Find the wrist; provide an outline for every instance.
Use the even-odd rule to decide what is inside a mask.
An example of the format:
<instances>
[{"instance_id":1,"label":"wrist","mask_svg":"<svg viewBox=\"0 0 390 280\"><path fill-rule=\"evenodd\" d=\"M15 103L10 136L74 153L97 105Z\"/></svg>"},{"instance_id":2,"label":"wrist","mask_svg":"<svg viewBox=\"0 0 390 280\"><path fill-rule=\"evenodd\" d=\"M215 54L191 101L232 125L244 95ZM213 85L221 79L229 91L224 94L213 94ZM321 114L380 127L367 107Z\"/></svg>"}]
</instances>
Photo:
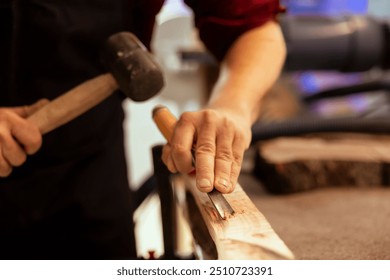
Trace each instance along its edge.
<instances>
[{"instance_id":1,"label":"wrist","mask_svg":"<svg viewBox=\"0 0 390 280\"><path fill-rule=\"evenodd\" d=\"M206 110L207 109L215 110L233 118L237 120L237 121L244 122L243 125L250 124L251 126L253 117L251 112L252 110L247 108L249 107L237 103L235 104L212 103L211 103L206 106Z\"/></svg>"}]
</instances>

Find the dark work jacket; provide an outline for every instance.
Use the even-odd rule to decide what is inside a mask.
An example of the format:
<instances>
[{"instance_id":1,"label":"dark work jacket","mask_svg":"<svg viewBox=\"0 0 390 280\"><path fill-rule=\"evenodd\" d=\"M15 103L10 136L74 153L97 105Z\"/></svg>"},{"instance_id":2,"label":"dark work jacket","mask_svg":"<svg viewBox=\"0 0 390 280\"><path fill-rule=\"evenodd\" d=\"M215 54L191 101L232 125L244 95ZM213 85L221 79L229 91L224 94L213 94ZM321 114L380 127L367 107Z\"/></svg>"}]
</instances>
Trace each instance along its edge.
<instances>
[{"instance_id":1,"label":"dark work jacket","mask_svg":"<svg viewBox=\"0 0 390 280\"><path fill-rule=\"evenodd\" d=\"M149 42L153 25L153 18L160 8L163 1L95 0L6 0L1 2L0 11L0 32L3 38L0 42L0 106L13 106L30 104L41 98L47 98L52 99L80 83L106 71L100 62L99 53L102 45L109 35L124 30L132 30L147 46ZM72 157L77 154L95 149L104 142L114 123L123 116L120 104L124 97L119 94L114 94L109 100L68 125L53 132L45 137L42 149L37 157L46 160L67 157ZM147 2L154 2L153 9L144 8Z\"/></svg>"},{"instance_id":2,"label":"dark work jacket","mask_svg":"<svg viewBox=\"0 0 390 280\"><path fill-rule=\"evenodd\" d=\"M121 94L113 94L110 98L78 118L44 136L42 148L36 155L30 156L23 166L15 168L9 178L0 178L0 239L7 243L0 252L0 258L134 258L130 194L124 153L122 123L124 116L122 105L123 98ZM42 98L52 99L90 78L106 72L100 61L100 52L103 42L112 34L123 30L131 31L148 46L154 22L154 17L161 7L163 0L137 1L115 0L2 0L0 6L0 106L13 106L31 104ZM149 2L154 4L145 9Z\"/></svg>"}]
</instances>

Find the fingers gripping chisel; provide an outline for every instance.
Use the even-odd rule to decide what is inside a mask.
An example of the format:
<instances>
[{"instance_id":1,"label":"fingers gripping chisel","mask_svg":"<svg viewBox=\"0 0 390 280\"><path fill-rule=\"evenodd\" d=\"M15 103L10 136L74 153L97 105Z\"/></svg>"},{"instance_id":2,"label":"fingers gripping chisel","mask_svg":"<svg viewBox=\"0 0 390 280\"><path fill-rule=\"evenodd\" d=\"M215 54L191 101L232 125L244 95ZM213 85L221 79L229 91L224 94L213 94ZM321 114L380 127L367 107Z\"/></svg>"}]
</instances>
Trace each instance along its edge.
<instances>
[{"instance_id":1,"label":"fingers gripping chisel","mask_svg":"<svg viewBox=\"0 0 390 280\"><path fill-rule=\"evenodd\" d=\"M152 116L154 121L162 134L168 142L169 142L173 133L174 128L177 121L176 117L164 106L156 106L153 110ZM234 214L234 210L225 198L219 191L214 188L211 192L207 193L213 205L222 219L226 219L230 216ZM192 160L194 167L195 165L195 159L193 155Z\"/></svg>"}]
</instances>

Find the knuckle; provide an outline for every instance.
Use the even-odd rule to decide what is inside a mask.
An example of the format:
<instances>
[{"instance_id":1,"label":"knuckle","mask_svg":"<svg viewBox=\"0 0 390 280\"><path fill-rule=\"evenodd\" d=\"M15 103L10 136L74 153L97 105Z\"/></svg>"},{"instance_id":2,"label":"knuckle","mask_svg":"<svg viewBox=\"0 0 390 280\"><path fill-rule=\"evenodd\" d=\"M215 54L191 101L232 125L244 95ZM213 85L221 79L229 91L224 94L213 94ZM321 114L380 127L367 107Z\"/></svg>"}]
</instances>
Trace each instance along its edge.
<instances>
[{"instance_id":1,"label":"knuckle","mask_svg":"<svg viewBox=\"0 0 390 280\"><path fill-rule=\"evenodd\" d=\"M184 112L180 117L178 121L178 125L185 125L193 122L193 116L192 116L193 114L189 112Z\"/></svg>"},{"instance_id":2,"label":"knuckle","mask_svg":"<svg viewBox=\"0 0 390 280\"><path fill-rule=\"evenodd\" d=\"M198 145L198 146L196 150L196 155L211 154L215 155L215 144L211 142L205 142L203 143Z\"/></svg>"},{"instance_id":3,"label":"knuckle","mask_svg":"<svg viewBox=\"0 0 390 280\"><path fill-rule=\"evenodd\" d=\"M233 159L234 163L238 166L241 166L243 161L243 154L239 153L237 153L233 155Z\"/></svg>"},{"instance_id":4,"label":"knuckle","mask_svg":"<svg viewBox=\"0 0 390 280\"><path fill-rule=\"evenodd\" d=\"M216 118L216 114L213 110L207 109L206 108L203 112L203 123L208 124L213 123Z\"/></svg>"},{"instance_id":5,"label":"knuckle","mask_svg":"<svg viewBox=\"0 0 390 280\"><path fill-rule=\"evenodd\" d=\"M231 129L235 126L234 125L233 121L228 118L225 116L224 118L223 116L222 123L225 128L227 128Z\"/></svg>"},{"instance_id":6,"label":"knuckle","mask_svg":"<svg viewBox=\"0 0 390 280\"><path fill-rule=\"evenodd\" d=\"M205 163L201 164L197 164L196 167L196 172L203 175L204 176L213 174L212 173L209 165Z\"/></svg>"},{"instance_id":7,"label":"knuckle","mask_svg":"<svg viewBox=\"0 0 390 280\"><path fill-rule=\"evenodd\" d=\"M218 151L218 152L216 156L216 160L217 159L225 161L232 161L233 159L233 157L231 151L227 149L225 149Z\"/></svg>"},{"instance_id":8,"label":"knuckle","mask_svg":"<svg viewBox=\"0 0 390 280\"><path fill-rule=\"evenodd\" d=\"M190 151L183 146L184 145L178 144L172 144L171 147L171 152L174 157L178 156L182 156L187 154Z\"/></svg>"}]
</instances>

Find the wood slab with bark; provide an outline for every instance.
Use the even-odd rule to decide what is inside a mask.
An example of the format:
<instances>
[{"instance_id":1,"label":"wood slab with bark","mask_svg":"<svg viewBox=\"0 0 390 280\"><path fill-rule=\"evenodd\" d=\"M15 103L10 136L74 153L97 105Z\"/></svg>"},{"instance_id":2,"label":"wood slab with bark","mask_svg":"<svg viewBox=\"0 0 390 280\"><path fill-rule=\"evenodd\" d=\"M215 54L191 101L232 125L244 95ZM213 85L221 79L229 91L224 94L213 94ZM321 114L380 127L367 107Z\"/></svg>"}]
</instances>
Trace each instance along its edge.
<instances>
[{"instance_id":1,"label":"wood slab with bark","mask_svg":"<svg viewBox=\"0 0 390 280\"><path fill-rule=\"evenodd\" d=\"M390 136L353 133L320 133L322 134L304 135L297 137L282 137L266 141L259 144L258 156L256 160L254 173L263 183L268 190L273 193L289 193L323 187L348 186L370 187L385 186L390 184Z\"/></svg>"}]
</instances>

